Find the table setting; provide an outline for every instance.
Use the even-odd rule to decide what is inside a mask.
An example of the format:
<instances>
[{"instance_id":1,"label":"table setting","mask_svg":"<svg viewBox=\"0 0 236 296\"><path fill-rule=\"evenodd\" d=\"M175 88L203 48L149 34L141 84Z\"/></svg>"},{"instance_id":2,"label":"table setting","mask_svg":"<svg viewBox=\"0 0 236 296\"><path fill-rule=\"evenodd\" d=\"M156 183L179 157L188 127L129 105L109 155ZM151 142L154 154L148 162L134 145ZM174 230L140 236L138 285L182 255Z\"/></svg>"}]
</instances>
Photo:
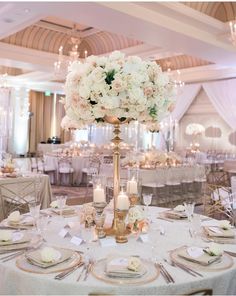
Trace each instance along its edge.
<instances>
[{"instance_id":1,"label":"table setting","mask_svg":"<svg viewBox=\"0 0 236 296\"><path fill-rule=\"evenodd\" d=\"M81 219L84 206L74 206L77 214L68 218L56 214L52 214L49 209L41 211L40 215L43 219L47 213L51 213L48 219L45 227L39 231L38 222L30 229L0 229L0 269L7 269L14 277L19 276L25 283L30 276L32 293L37 291L43 293L47 290L47 294L60 293L75 294L79 291L84 294L91 293L98 290L105 293L122 291L129 294L137 294L137 286L140 291L147 293L168 294L173 293L175 285L183 293L194 287L212 287L214 280L221 276L230 279L235 275L236 246L231 242L217 243L205 240L200 233L204 227L228 227L231 234L235 234L235 229L229 224L198 215L198 232L194 236L190 236L189 229L194 228L193 219L198 214L193 213L192 220L188 220L187 213L185 219L176 219L172 224L167 220L157 219L161 214L174 209L157 208L149 206L148 212L141 206L137 206L143 216L137 216L139 221L148 220L147 227L135 229L129 232L127 243L117 243L114 237L107 235L103 238L97 238L96 223L89 227L85 227L85 222ZM7 293L7 285L1 284L0 289L1 293ZM12 250L3 249L12 245L17 247ZM132 207L132 212L129 222L136 215ZM217 284L217 291L223 292ZM182 205L178 205L177 210L181 210ZM23 291L27 294L27 284ZM5 226L5 220L0 224ZM176 231L181 235L176 237ZM41 288L38 283L44 283ZM230 285L228 289L235 289ZM108 210L106 216L110 215Z\"/></svg>"}]
</instances>

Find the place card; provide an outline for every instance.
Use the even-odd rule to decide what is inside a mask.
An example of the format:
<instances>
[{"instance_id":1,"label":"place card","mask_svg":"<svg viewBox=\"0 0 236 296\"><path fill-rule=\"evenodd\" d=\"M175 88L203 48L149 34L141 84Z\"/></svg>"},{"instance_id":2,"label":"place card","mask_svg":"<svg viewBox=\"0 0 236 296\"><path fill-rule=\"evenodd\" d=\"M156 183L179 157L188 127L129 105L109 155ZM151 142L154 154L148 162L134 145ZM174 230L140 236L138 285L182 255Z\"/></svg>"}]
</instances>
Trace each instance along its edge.
<instances>
[{"instance_id":1,"label":"place card","mask_svg":"<svg viewBox=\"0 0 236 296\"><path fill-rule=\"evenodd\" d=\"M84 241L83 239L77 236L73 236L71 240L70 241L71 243L76 245L77 246L81 245Z\"/></svg>"},{"instance_id":2,"label":"place card","mask_svg":"<svg viewBox=\"0 0 236 296\"><path fill-rule=\"evenodd\" d=\"M76 223L71 221L67 223L64 228L66 229L67 228L71 229L75 227L76 225Z\"/></svg>"},{"instance_id":3,"label":"place card","mask_svg":"<svg viewBox=\"0 0 236 296\"><path fill-rule=\"evenodd\" d=\"M62 228L58 234L60 237L65 238L66 236L70 236L69 231L67 229L63 228L63 230Z\"/></svg>"},{"instance_id":4,"label":"place card","mask_svg":"<svg viewBox=\"0 0 236 296\"><path fill-rule=\"evenodd\" d=\"M111 237L106 238L100 239L101 248L102 247L108 247L117 246L117 244L115 238Z\"/></svg>"},{"instance_id":5,"label":"place card","mask_svg":"<svg viewBox=\"0 0 236 296\"><path fill-rule=\"evenodd\" d=\"M140 241L144 243L145 243L149 242L149 238L148 234L141 234L138 239Z\"/></svg>"}]
</instances>

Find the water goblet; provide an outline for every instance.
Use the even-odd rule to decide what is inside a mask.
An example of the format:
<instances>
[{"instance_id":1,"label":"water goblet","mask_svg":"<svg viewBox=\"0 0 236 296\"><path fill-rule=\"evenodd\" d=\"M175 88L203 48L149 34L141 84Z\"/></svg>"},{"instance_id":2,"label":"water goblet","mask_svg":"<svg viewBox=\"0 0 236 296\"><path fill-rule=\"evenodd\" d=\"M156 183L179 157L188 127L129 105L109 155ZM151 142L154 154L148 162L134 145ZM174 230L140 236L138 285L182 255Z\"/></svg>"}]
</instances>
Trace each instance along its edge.
<instances>
[{"instance_id":1,"label":"water goblet","mask_svg":"<svg viewBox=\"0 0 236 296\"><path fill-rule=\"evenodd\" d=\"M49 222L49 216L40 216L36 221L36 225L38 233L40 234L43 240L44 240L44 234L47 229L47 226Z\"/></svg>"},{"instance_id":2,"label":"water goblet","mask_svg":"<svg viewBox=\"0 0 236 296\"><path fill-rule=\"evenodd\" d=\"M185 212L188 218L188 220L190 223L193 215L194 210L195 202L184 202Z\"/></svg>"},{"instance_id":3,"label":"water goblet","mask_svg":"<svg viewBox=\"0 0 236 296\"><path fill-rule=\"evenodd\" d=\"M60 211L60 218L64 218L62 216L62 214L63 209L66 205L67 196L65 195L58 195L60 196L56 196L57 202L58 207Z\"/></svg>"},{"instance_id":4,"label":"water goblet","mask_svg":"<svg viewBox=\"0 0 236 296\"><path fill-rule=\"evenodd\" d=\"M143 201L146 207L146 214L148 218L148 206L151 204L152 200L152 194L143 194Z\"/></svg>"},{"instance_id":5,"label":"water goblet","mask_svg":"<svg viewBox=\"0 0 236 296\"><path fill-rule=\"evenodd\" d=\"M41 206L39 201L33 200L31 200L28 204L30 213L33 219L34 227L36 227L36 222L39 217L40 211L40 206Z\"/></svg>"}]
</instances>

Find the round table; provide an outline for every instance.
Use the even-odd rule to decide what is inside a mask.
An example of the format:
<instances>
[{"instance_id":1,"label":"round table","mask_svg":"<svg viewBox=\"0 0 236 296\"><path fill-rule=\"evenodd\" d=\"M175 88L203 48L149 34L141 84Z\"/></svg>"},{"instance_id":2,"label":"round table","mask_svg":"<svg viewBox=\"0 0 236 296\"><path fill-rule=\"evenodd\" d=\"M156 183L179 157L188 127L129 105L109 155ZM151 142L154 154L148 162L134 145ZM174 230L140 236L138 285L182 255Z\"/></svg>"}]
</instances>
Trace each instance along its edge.
<instances>
[{"instance_id":1,"label":"round table","mask_svg":"<svg viewBox=\"0 0 236 296\"><path fill-rule=\"evenodd\" d=\"M158 213L166 209L161 208L149 207L149 213L152 222L150 230L148 234L150 241L145 243L138 241L134 234L129 237L128 243L122 244L112 247L101 247L99 241L76 246L71 243L69 237L61 238L58 234L61 229L70 221L78 221L78 217L62 219L53 216L44 235L47 242L53 246L68 248L88 252L97 259L103 258L112 253L116 253L128 255L137 255L147 259L152 259L153 253L153 246L155 246L154 251L159 261L163 263L166 268L175 280L175 284L167 284L161 275L153 282L143 285L112 285L98 280L90 273L86 281L76 281L81 270L80 268L63 280L59 281L54 279L55 274L44 275L29 273L18 269L15 263L15 259L4 263L0 263L0 271L1 275L0 286L0 294L45 294L49 295L56 294L75 294L80 295L97 294L122 295L126 294L133 295L159 295L176 294L185 295L197 290L205 288L213 289L213 294L235 294L236 288L236 284L235 280L236 274L235 258L233 258L234 262L234 266L227 270L216 272L209 272L201 271L204 277L193 277L177 267L173 267L164 262L163 259L168 257L168 251L184 245L188 245L207 246L208 243L203 241L200 237L196 238L192 238L189 233L189 222L184 220L172 222L157 219ZM236 252L236 245L223 245L224 250L232 251ZM165 234L161 236L160 229L165 230ZM74 235L78 230L75 228L71 234ZM204 223L209 223L209 221L205 221ZM210 222L214 223L214 219Z\"/></svg>"}]
</instances>

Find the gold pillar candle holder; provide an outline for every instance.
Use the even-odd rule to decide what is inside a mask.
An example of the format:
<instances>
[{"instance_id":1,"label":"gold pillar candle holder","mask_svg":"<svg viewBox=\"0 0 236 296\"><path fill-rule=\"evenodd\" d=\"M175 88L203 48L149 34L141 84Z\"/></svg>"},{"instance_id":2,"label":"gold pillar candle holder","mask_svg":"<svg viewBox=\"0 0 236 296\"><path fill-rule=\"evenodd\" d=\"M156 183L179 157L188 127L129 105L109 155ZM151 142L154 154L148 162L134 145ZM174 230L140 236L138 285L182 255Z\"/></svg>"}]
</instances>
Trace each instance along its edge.
<instances>
[{"instance_id":1,"label":"gold pillar candle holder","mask_svg":"<svg viewBox=\"0 0 236 296\"><path fill-rule=\"evenodd\" d=\"M118 210L117 208L116 213L116 234L115 238L117 243L126 243L128 241L127 237L127 233L125 221L126 217L128 213L128 210Z\"/></svg>"}]
</instances>

